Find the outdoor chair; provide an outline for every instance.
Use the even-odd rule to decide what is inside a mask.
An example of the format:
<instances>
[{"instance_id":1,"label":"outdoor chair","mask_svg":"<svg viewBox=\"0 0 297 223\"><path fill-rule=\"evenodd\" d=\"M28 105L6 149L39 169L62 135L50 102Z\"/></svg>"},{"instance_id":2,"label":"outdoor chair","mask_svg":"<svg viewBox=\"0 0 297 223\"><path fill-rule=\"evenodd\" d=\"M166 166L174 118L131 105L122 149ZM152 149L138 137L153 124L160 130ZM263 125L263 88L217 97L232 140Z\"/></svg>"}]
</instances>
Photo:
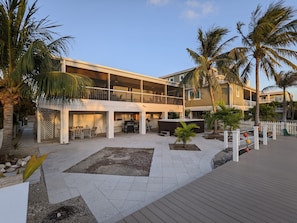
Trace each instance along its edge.
<instances>
[{"instance_id":1,"label":"outdoor chair","mask_svg":"<svg viewBox=\"0 0 297 223\"><path fill-rule=\"evenodd\" d=\"M96 135L96 133L97 127L93 127L91 130L91 137L97 136Z\"/></svg>"},{"instance_id":2,"label":"outdoor chair","mask_svg":"<svg viewBox=\"0 0 297 223\"><path fill-rule=\"evenodd\" d=\"M83 130L84 137L88 137L91 138L92 137L91 130L88 126L84 129Z\"/></svg>"},{"instance_id":3,"label":"outdoor chair","mask_svg":"<svg viewBox=\"0 0 297 223\"><path fill-rule=\"evenodd\" d=\"M285 128L281 131L283 131L283 135L286 136L293 136L293 134L288 133L287 129Z\"/></svg>"},{"instance_id":4,"label":"outdoor chair","mask_svg":"<svg viewBox=\"0 0 297 223\"><path fill-rule=\"evenodd\" d=\"M74 132L75 138L79 138L83 139L84 137L84 135L83 128L79 127L77 127Z\"/></svg>"},{"instance_id":5,"label":"outdoor chair","mask_svg":"<svg viewBox=\"0 0 297 223\"><path fill-rule=\"evenodd\" d=\"M128 125L127 128L127 133L134 133L134 125Z\"/></svg>"}]
</instances>

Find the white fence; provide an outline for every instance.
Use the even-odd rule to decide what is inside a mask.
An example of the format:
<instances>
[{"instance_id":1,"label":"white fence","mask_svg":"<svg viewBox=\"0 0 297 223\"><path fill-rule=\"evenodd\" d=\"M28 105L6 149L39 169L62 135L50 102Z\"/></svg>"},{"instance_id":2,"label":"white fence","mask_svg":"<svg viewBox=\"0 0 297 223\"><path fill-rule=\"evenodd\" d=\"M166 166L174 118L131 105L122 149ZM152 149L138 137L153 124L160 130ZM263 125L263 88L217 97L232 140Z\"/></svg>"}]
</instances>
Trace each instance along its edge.
<instances>
[{"instance_id":1,"label":"white fence","mask_svg":"<svg viewBox=\"0 0 297 223\"><path fill-rule=\"evenodd\" d=\"M249 146L252 145L255 150L259 150L259 130L258 126L253 126L253 129L248 131L252 131L253 133L251 138L249 138L248 133L247 131L241 132L239 129L237 130L232 131L232 139L231 143L232 143L233 156L233 161L239 162L239 154L240 146L242 143L241 136L240 136L243 132L243 135L245 143L244 143L247 150L248 151L249 150ZM268 130L267 125L263 125L262 130L262 139L263 145L267 145L268 143L268 134L267 136ZM227 148L229 147L229 135L228 131L224 131L224 147ZM276 141L276 129L275 126L272 130L272 139Z\"/></svg>"},{"instance_id":2,"label":"white fence","mask_svg":"<svg viewBox=\"0 0 297 223\"><path fill-rule=\"evenodd\" d=\"M268 132L272 132L274 123L276 127L276 134L279 135L283 135L282 129L286 128L289 134L297 135L297 123L289 122L286 123L286 124L283 122L274 122L260 121L261 126L267 125ZM240 129L249 129L253 127L254 126L254 122L252 121L242 121L240 124Z\"/></svg>"}]
</instances>

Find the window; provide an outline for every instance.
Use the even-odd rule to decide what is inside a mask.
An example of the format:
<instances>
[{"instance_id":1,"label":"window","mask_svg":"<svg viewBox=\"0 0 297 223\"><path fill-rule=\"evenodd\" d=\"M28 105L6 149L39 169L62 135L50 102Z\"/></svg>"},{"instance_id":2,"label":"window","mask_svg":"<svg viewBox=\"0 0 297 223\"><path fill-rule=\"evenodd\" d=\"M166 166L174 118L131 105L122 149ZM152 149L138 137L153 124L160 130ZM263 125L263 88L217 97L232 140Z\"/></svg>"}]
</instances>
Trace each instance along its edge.
<instances>
[{"instance_id":1,"label":"window","mask_svg":"<svg viewBox=\"0 0 297 223\"><path fill-rule=\"evenodd\" d=\"M184 75L180 75L179 77L179 81L182 81L184 77Z\"/></svg>"},{"instance_id":2,"label":"window","mask_svg":"<svg viewBox=\"0 0 297 223\"><path fill-rule=\"evenodd\" d=\"M188 93L188 100L200 100L201 98L201 91L199 90L196 92L192 91L194 90L189 90Z\"/></svg>"},{"instance_id":3,"label":"window","mask_svg":"<svg viewBox=\"0 0 297 223\"><path fill-rule=\"evenodd\" d=\"M169 79L170 82L174 82L174 78L172 77L170 78Z\"/></svg>"}]
</instances>

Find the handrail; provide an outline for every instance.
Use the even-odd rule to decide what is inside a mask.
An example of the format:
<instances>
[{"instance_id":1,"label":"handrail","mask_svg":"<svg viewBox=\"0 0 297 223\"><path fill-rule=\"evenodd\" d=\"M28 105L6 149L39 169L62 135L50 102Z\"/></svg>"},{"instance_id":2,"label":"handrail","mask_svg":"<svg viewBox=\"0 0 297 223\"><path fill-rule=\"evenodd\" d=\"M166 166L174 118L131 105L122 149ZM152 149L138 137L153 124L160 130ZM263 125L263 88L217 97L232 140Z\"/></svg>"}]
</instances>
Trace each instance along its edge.
<instances>
[{"instance_id":1,"label":"handrail","mask_svg":"<svg viewBox=\"0 0 297 223\"><path fill-rule=\"evenodd\" d=\"M139 92L127 91L114 89L110 89L97 87L86 87L88 90L86 94L81 97L84 99L101 100L116 101L137 102L148 103L169 104L175 104L182 105L183 103L183 97L169 96L164 95L154 94Z\"/></svg>"}]
</instances>

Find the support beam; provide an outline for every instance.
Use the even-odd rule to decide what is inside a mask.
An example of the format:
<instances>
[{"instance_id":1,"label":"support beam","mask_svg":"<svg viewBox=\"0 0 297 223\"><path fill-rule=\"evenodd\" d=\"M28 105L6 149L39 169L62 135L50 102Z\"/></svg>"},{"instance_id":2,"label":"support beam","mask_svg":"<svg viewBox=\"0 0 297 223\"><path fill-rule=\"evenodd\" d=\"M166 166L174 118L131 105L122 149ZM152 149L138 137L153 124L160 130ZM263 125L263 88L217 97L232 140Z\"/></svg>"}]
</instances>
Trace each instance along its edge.
<instances>
[{"instance_id":1,"label":"support beam","mask_svg":"<svg viewBox=\"0 0 297 223\"><path fill-rule=\"evenodd\" d=\"M61 124L60 133L60 144L68 144L69 142L69 109L66 109L63 105L63 107L60 112L60 119L61 121L60 126Z\"/></svg>"},{"instance_id":2,"label":"support beam","mask_svg":"<svg viewBox=\"0 0 297 223\"><path fill-rule=\"evenodd\" d=\"M107 121L106 137L109 138L114 138L114 111L107 111L107 119L106 123Z\"/></svg>"},{"instance_id":3,"label":"support beam","mask_svg":"<svg viewBox=\"0 0 297 223\"><path fill-rule=\"evenodd\" d=\"M162 119L168 119L168 113L166 112L162 112Z\"/></svg>"},{"instance_id":4,"label":"support beam","mask_svg":"<svg viewBox=\"0 0 297 223\"><path fill-rule=\"evenodd\" d=\"M146 134L146 112L143 111L139 113L140 116L139 121L139 133L143 135Z\"/></svg>"}]
</instances>

